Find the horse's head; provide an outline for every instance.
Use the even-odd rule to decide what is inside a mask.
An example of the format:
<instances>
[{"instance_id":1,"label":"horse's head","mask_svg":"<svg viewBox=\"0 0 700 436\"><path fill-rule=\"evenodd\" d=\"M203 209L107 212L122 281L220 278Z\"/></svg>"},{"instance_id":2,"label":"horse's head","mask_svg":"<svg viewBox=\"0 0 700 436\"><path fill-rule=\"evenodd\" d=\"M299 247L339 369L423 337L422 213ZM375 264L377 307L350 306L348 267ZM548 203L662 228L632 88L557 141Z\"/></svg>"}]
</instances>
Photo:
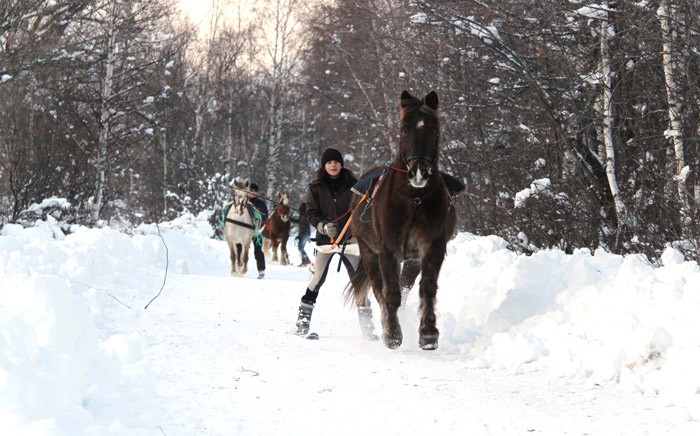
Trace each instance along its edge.
<instances>
[{"instance_id":1,"label":"horse's head","mask_svg":"<svg viewBox=\"0 0 700 436\"><path fill-rule=\"evenodd\" d=\"M235 178L232 183L233 191L233 206L239 214L242 214L248 204L249 199L250 183L249 179L241 179Z\"/></svg>"},{"instance_id":2,"label":"horse's head","mask_svg":"<svg viewBox=\"0 0 700 436\"><path fill-rule=\"evenodd\" d=\"M402 91L400 103L400 132L399 149L396 159L406 166L409 184L415 188L423 188L427 185L430 175L437 172L437 166L439 147L440 129L438 115L438 96L433 90L422 99L414 97L407 91Z\"/></svg>"},{"instance_id":3,"label":"horse's head","mask_svg":"<svg viewBox=\"0 0 700 436\"><path fill-rule=\"evenodd\" d=\"M288 222L290 218L289 193L285 192L286 193L278 193L278 203L275 209L276 212L282 220L284 222Z\"/></svg>"}]
</instances>

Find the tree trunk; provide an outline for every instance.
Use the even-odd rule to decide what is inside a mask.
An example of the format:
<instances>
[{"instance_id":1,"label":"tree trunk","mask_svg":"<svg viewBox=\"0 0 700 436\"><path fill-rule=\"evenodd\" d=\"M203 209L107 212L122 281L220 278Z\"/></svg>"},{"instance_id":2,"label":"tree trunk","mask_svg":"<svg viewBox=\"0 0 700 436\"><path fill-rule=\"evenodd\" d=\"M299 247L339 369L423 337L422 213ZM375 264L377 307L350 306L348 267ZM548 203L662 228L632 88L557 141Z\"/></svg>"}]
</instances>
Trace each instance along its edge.
<instances>
[{"instance_id":1,"label":"tree trunk","mask_svg":"<svg viewBox=\"0 0 700 436\"><path fill-rule=\"evenodd\" d=\"M110 114L111 100L113 89L114 69L114 65L116 61L116 30L117 6L115 1L111 14L111 19L108 30L106 50L107 56L105 68L105 72L101 88L101 100L100 119L95 167L97 174L96 179L94 201L92 207L91 222L96 223L100 218L100 214L103 207L106 187L106 176L108 160L108 146L110 131Z\"/></svg>"},{"instance_id":2,"label":"tree trunk","mask_svg":"<svg viewBox=\"0 0 700 436\"><path fill-rule=\"evenodd\" d=\"M602 101L603 131L603 140L605 148L606 163L605 165L609 188L613 197L615 209L618 220L618 227L625 226L632 226L632 222L629 218L627 209L621 197L620 189L616 177L616 171L615 148L613 136L612 91L612 78L609 40L611 33L611 25L608 18L608 12L605 13L601 21L600 50L601 48L601 66L603 90Z\"/></svg>"},{"instance_id":3,"label":"tree trunk","mask_svg":"<svg viewBox=\"0 0 700 436\"><path fill-rule=\"evenodd\" d=\"M685 216L689 216L688 211L689 205L686 187L686 177L682 174L685 167L684 144L681 136L682 128L682 122L680 117L681 107L676 76L676 62L673 57L673 41L675 32L670 28L675 12L675 7L671 4L671 0L663 0L661 5L657 10L657 15L660 23L663 49L663 64L668 105L669 129L666 134L672 141L675 160L675 179L682 212Z\"/></svg>"}]
</instances>

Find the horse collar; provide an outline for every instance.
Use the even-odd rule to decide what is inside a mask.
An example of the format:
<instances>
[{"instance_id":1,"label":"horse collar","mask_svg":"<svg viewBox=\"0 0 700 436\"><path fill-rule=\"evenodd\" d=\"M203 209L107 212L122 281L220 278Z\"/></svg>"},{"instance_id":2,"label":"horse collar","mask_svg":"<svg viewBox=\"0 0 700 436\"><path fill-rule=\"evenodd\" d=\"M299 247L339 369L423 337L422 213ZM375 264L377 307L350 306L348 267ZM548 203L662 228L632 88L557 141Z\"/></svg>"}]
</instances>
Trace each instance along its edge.
<instances>
[{"instance_id":1,"label":"horse collar","mask_svg":"<svg viewBox=\"0 0 700 436\"><path fill-rule=\"evenodd\" d=\"M423 190L422 195L419 196L407 195L399 191L397 191L398 195L406 199L412 200L412 201L416 206L421 204L423 199L433 191L431 191L427 190L425 186L424 188L413 188L415 189L419 189Z\"/></svg>"}]
</instances>

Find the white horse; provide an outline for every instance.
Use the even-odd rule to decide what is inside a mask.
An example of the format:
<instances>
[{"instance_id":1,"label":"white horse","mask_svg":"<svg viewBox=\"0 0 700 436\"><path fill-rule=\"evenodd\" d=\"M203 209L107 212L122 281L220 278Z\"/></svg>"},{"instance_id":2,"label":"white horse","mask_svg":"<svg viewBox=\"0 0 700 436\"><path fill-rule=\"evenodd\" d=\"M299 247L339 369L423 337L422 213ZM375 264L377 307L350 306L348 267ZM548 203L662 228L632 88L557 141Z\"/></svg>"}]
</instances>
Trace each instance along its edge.
<instances>
[{"instance_id":1,"label":"white horse","mask_svg":"<svg viewBox=\"0 0 700 436\"><path fill-rule=\"evenodd\" d=\"M237 277L243 277L247 271L248 254L254 232L254 220L251 212L248 206L248 195L250 188L250 182L247 178L242 180L236 179L232 182L234 196L227 214L225 218L225 225L223 231L230 251L231 269L230 274Z\"/></svg>"}]
</instances>

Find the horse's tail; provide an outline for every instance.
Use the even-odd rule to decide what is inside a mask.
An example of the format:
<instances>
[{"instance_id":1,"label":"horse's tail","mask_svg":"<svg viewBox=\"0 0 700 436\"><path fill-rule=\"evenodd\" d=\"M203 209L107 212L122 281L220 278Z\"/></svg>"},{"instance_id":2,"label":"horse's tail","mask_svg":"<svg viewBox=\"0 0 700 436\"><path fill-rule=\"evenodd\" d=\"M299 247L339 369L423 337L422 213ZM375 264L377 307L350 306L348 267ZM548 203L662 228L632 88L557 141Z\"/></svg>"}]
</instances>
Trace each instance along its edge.
<instances>
[{"instance_id":1,"label":"horse's tail","mask_svg":"<svg viewBox=\"0 0 700 436\"><path fill-rule=\"evenodd\" d=\"M346 304L358 305L358 303L366 302L371 284L369 276L364 266L364 263L361 258L356 270L350 277L350 281L344 291L344 300Z\"/></svg>"}]
</instances>

